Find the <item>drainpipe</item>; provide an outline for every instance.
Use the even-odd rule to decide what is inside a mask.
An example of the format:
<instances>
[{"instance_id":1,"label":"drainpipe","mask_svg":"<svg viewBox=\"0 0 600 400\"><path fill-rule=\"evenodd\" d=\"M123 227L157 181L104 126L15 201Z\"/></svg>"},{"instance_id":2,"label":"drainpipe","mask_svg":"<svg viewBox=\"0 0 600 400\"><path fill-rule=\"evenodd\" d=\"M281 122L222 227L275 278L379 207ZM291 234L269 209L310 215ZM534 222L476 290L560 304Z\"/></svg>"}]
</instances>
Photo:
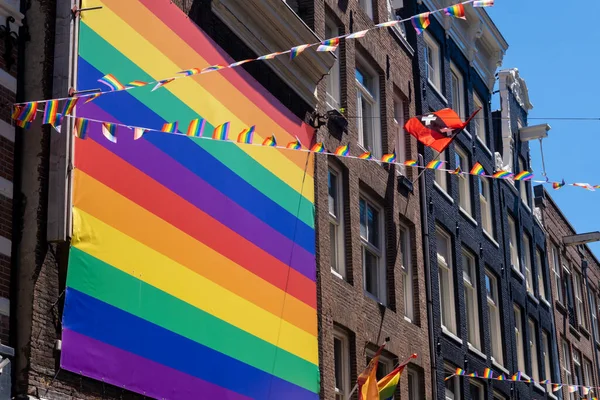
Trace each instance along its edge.
<instances>
[{"instance_id":1,"label":"drainpipe","mask_svg":"<svg viewBox=\"0 0 600 400\"><path fill-rule=\"evenodd\" d=\"M427 205L427 192L425 182L425 174L421 174L419 180L419 184L421 207L421 219L423 238L424 264L426 279L427 317L429 330L429 337L432 389L432 399L437 399L437 367L434 335L433 318L433 308L431 282L430 257L429 248L429 231ZM423 155L419 154L418 157L420 165L424 165Z\"/></svg>"},{"instance_id":2,"label":"drainpipe","mask_svg":"<svg viewBox=\"0 0 600 400\"><path fill-rule=\"evenodd\" d=\"M592 302L588 280L588 262L581 247L579 247L579 251L582 263L582 271L583 275L588 299L587 298L588 303L591 307L593 303ZM600 364L598 358L598 352L596 342L596 329L595 324L592 323L592 336L591 340L594 353L594 357L596 365L596 372L600 368Z\"/></svg>"}]
</instances>

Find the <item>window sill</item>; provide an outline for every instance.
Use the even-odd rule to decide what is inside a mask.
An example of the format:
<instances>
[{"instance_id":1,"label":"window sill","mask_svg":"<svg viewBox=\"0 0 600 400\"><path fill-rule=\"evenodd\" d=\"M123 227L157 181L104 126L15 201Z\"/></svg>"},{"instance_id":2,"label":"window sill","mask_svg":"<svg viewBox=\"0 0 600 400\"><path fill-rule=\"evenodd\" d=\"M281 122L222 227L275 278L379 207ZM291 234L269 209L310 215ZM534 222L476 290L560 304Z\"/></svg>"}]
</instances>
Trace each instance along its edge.
<instances>
[{"instance_id":1,"label":"window sill","mask_svg":"<svg viewBox=\"0 0 600 400\"><path fill-rule=\"evenodd\" d=\"M546 391L548 397L554 400L558 400L558 399L554 394L549 391Z\"/></svg>"},{"instance_id":2,"label":"window sill","mask_svg":"<svg viewBox=\"0 0 600 400\"><path fill-rule=\"evenodd\" d=\"M493 366L501 371L506 375L510 375L510 372L500 364L492 357L491 358L492 364Z\"/></svg>"},{"instance_id":3,"label":"window sill","mask_svg":"<svg viewBox=\"0 0 600 400\"><path fill-rule=\"evenodd\" d=\"M448 101L438 88L435 85L431 80L427 79L428 80L428 84L429 86L435 93L445 105L448 105Z\"/></svg>"},{"instance_id":4,"label":"window sill","mask_svg":"<svg viewBox=\"0 0 600 400\"><path fill-rule=\"evenodd\" d=\"M469 131L465 128L462 132L470 139L472 140L472 136Z\"/></svg>"},{"instance_id":5,"label":"window sill","mask_svg":"<svg viewBox=\"0 0 600 400\"><path fill-rule=\"evenodd\" d=\"M561 314L566 315L567 310L565 306L558 300L556 300L555 303L556 308Z\"/></svg>"},{"instance_id":6,"label":"window sill","mask_svg":"<svg viewBox=\"0 0 600 400\"><path fill-rule=\"evenodd\" d=\"M462 339L461 339L447 329L446 327L442 326L442 333L447 336L454 341L461 345L463 344L463 343Z\"/></svg>"},{"instance_id":7,"label":"window sill","mask_svg":"<svg viewBox=\"0 0 600 400\"><path fill-rule=\"evenodd\" d=\"M569 329L572 334L579 340L581 339L581 335L577 328L569 323Z\"/></svg>"},{"instance_id":8,"label":"window sill","mask_svg":"<svg viewBox=\"0 0 600 400\"><path fill-rule=\"evenodd\" d=\"M590 338L590 333L588 329L587 328L580 325L579 328L580 333L588 339Z\"/></svg>"},{"instance_id":9,"label":"window sill","mask_svg":"<svg viewBox=\"0 0 600 400\"><path fill-rule=\"evenodd\" d=\"M523 282L525 278L523 274L513 265L511 265L511 268L514 274L516 274Z\"/></svg>"},{"instance_id":10,"label":"window sill","mask_svg":"<svg viewBox=\"0 0 600 400\"><path fill-rule=\"evenodd\" d=\"M531 380L530 376L526 374L522 371L521 372L521 381L531 381Z\"/></svg>"},{"instance_id":11,"label":"window sill","mask_svg":"<svg viewBox=\"0 0 600 400\"><path fill-rule=\"evenodd\" d=\"M541 299L540 299L543 304L548 308L551 308L551 304L545 299L543 298Z\"/></svg>"},{"instance_id":12,"label":"window sill","mask_svg":"<svg viewBox=\"0 0 600 400\"><path fill-rule=\"evenodd\" d=\"M491 157L493 157L493 154L486 144L478 137L480 136L476 136L478 142L482 147L487 154Z\"/></svg>"},{"instance_id":13,"label":"window sill","mask_svg":"<svg viewBox=\"0 0 600 400\"><path fill-rule=\"evenodd\" d=\"M368 299L372 300L378 304L385 306L387 309L387 302L381 300L371 293L364 289L363 291L365 295Z\"/></svg>"},{"instance_id":14,"label":"window sill","mask_svg":"<svg viewBox=\"0 0 600 400\"><path fill-rule=\"evenodd\" d=\"M484 229L483 232L485 236L489 239L496 248L498 248L500 247L498 242Z\"/></svg>"},{"instance_id":15,"label":"window sill","mask_svg":"<svg viewBox=\"0 0 600 400\"><path fill-rule=\"evenodd\" d=\"M544 387L541 386L538 382L534 381L533 380L534 386L534 388L540 392L544 393L546 392Z\"/></svg>"},{"instance_id":16,"label":"window sill","mask_svg":"<svg viewBox=\"0 0 600 400\"><path fill-rule=\"evenodd\" d=\"M528 212L529 213L531 213L531 209L527 203L521 199L521 202L522 204Z\"/></svg>"},{"instance_id":17,"label":"window sill","mask_svg":"<svg viewBox=\"0 0 600 400\"><path fill-rule=\"evenodd\" d=\"M468 342L468 347L469 351L473 353L483 359L483 360L487 360L487 356L475 347L469 343Z\"/></svg>"},{"instance_id":18,"label":"window sill","mask_svg":"<svg viewBox=\"0 0 600 400\"><path fill-rule=\"evenodd\" d=\"M454 204L454 199L438 184L434 180L434 186L448 201L452 204Z\"/></svg>"},{"instance_id":19,"label":"window sill","mask_svg":"<svg viewBox=\"0 0 600 400\"><path fill-rule=\"evenodd\" d=\"M332 268L331 269L331 273L338 278L344 281L346 281L345 277L343 275L336 271Z\"/></svg>"},{"instance_id":20,"label":"window sill","mask_svg":"<svg viewBox=\"0 0 600 400\"><path fill-rule=\"evenodd\" d=\"M476 220L465 210L461 207L459 205L459 209L461 213L470 223L476 227L478 226L478 224Z\"/></svg>"},{"instance_id":21,"label":"window sill","mask_svg":"<svg viewBox=\"0 0 600 400\"><path fill-rule=\"evenodd\" d=\"M412 319L406 316L404 316L404 319L405 321L414 325L414 323Z\"/></svg>"},{"instance_id":22,"label":"window sill","mask_svg":"<svg viewBox=\"0 0 600 400\"><path fill-rule=\"evenodd\" d=\"M532 292L528 291L527 292L528 298L535 303L539 305L539 301Z\"/></svg>"}]
</instances>

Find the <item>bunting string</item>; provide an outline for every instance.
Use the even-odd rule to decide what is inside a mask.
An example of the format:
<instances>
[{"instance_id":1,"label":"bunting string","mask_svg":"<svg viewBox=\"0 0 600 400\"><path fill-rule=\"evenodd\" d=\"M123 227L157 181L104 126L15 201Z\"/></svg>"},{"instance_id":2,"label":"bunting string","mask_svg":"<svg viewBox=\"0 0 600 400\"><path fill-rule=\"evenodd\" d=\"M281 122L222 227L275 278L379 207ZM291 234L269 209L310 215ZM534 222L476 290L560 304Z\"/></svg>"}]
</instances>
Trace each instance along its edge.
<instances>
[{"instance_id":1,"label":"bunting string","mask_svg":"<svg viewBox=\"0 0 600 400\"><path fill-rule=\"evenodd\" d=\"M360 155L351 155L349 144L339 146L333 151L327 151L322 142L317 142L309 148L304 146L298 138L284 146L278 144L274 134L265 138L262 143L255 143L253 137L255 130L255 125L245 129L236 135L236 141L229 138L230 123L226 122L216 127L210 136L204 135L206 121L202 119L195 119L190 122L185 133L179 132L179 125L177 121L164 124L161 129L133 126L94 119L56 113L56 107L48 106L34 113L31 108L12 115L16 125L28 129L38 112L44 114L42 124L48 124L52 126L60 133L60 124L64 118L74 118L75 122L74 135L82 139L86 138L90 123L96 123L101 125L103 135L113 143L117 143L118 132L116 128L124 128L131 132L135 140L141 139L146 132L157 132L192 137L205 140L213 140L222 142L305 152L380 163L389 165L410 167L418 169L429 169L447 173L451 175L471 175L491 179L499 179L513 181L530 181L534 183L551 185L555 191L565 186L579 187L592 191L600 189L600 185L592 185L588 183L568 183L564 181L534 180L534 175L529 171L522 171L516 174L502 170L490 174L486 173L482 165L478 162L468 171L463 171L459 168L453 169L444 168L447 162L436 159L424 165L419 165L417 160L399 161L395 152L385 154L381 157L376 157L369 151L361 150ZM68 102L64 108L66 112L73 112Z\"/></svg>"},{"instance_id":2,"label":"bunting string","mask_svg":"<svg viewBox=\"0 0 600 400\"><path fill-rule=\"evenodd\" d=\"M429 16L433 14L443 12L447 15L466 20L464 6L471 3L473 7L490 7L494 5L494 0L467 0L450 6L419 14L408 18L383 22L361 31L338 36L313 43L308 43L295 46L288 50L270 53L254 58L234 62L228 65L213 65L202 68L197 67L177 72L175 76L150 82L135 80L127 84L121 83L114 75L109 73L97 81L107 87L107 90L94 93L77 95L70 97L59 98L37 101L43 103L60 100L70 100L74 98L86 98L86 103L93 100L101 95L130 90L151 85L154 91L178 79L234 68L250 62L273 59L279 56L288 54L292 61L308 48L317 46L316 52L336 51L341 39L356 39L364 37L368 32L382 28L392 27L409 21L419 35L430 25ZM23 106L33 102L15 103L15 106Z\"/></svg>"},{"instance_id":3,"label":"bunting string","mask_svg":"<svg viewBox=\"0 0 600 400\"><path fill-rule=\"evenodd\" d=\"M597 396L600 389L599 387L575 384L577 385L557 383L552 382L548 379L539 381L535 381L528 378L524 378L524 374L520 371L511 376L502 374L495 376L493 371L489 368L485 368L483 374L479 375L476 371L468 374L462 368L457 368L454 374L448 376L444 379L446 381L456 376L461 376L467 378L483 379L507 382L533 383L541 386L544 390L548 391L547 387L551 386L553 392L557 392L563 388L566 387L569 393L574 393L580 391L582 396L591 396L589 400L598 400Z\"/></svg>"}]
</instances>

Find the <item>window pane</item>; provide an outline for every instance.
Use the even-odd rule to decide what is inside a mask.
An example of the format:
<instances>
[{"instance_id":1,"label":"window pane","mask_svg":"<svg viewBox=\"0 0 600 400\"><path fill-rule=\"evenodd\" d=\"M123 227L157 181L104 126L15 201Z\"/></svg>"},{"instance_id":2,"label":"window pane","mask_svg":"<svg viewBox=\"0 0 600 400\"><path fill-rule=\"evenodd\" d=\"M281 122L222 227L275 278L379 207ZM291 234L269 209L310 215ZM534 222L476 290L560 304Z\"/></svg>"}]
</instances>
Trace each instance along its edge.
<instances>
[{"instance_id":1,"label":"window pane","mask_svg":"<svg viewBox=\"0 0 600 400\"><path fill-rule=\"evenodd\" d=\"M368 292L377 297L379 296L378 289L378 277L379 279L378 270L378 261L377 257L365 248L363 247L364 266L365 272L365 288Z\"/></svg>"},{"instance_id":2,"label":"window pane","mask_svg":"<svg viewBox=\"0 0 600 400\"><path fill-rule=\"evenodd\" d=\"M335 379L335 387L339 390L343 390L343 358L342 360L343 354L343 345L341 340L337 338L334 338L334 357Z\"/></svg>"},{"instance_id":3,"label":"window pane","mask_svg":"<svg viewBox=\"0 0 600 400\"><path fill-rule=\"evenodd\" d=\"M360 221L360 233L361 237L366 239L367 237L367 227L366 208L366 204L365 200L361 199L360 199L359 203Z\"/></svg>"},{"instance_id":4,"label":"window pane","mask_svg":"<svg viewBox=\"0 0 600 400\"><path fill-rule=\"evenodd\" d=\"M338 207L338 177L330 169L328 178L329 202L329 211L332 216L337 217L338 211L337 213Z\"/></svg>"},{"instance_id":5,"label":"window pane","mask_svg":"<svg viewBox=\"0 0 600 400\"><path fill-rule=\"evenodd\" d=\"M367 208L368 230L368 242L377 248L379 248L379 212L372 207L368 205Z\"/></svg>"}]
</instances>

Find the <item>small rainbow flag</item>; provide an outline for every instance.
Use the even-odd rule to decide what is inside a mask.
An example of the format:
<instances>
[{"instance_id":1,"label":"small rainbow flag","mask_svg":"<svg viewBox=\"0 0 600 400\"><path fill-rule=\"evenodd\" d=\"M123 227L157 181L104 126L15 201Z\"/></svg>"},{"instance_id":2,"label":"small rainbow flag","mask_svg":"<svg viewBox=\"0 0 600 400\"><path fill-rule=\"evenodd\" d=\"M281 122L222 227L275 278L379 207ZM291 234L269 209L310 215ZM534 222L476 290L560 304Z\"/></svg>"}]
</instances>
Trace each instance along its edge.
<instances>
[{"instance_id":1,"label":"small rainbow flag","mask_svg":"<svg viewBox=\"0 0 600 400\"><path fill-rule=\"evenodd\" d=\"M511 379L513 381L520 381L521 379L521 372L519 371L513 375Z\"/></svg>"},{"instance_id":2,"label":"small rainbow flag","mask_svg":"<svg viewBox=\"0 0 600 400\"><path fill-rule=\"evenodd\" d=\"M102 132L105 137L110 141L114 143L116 143L117 142L116 133L117 126L113 123L103 122L102 125Z\"/></svg>"},{"instance_id":3,"label":"small rainbow flag","mask_svg":"<svg viewBox=\"0 0 600 400\"><path fill-rule=\"evenodd\" d=\"M550 380L548 379L541 381L540 384L545 385L550 384Z\"/></svg>"},{"instance_id":4,"label":"small rainbow flag","mask_svg":"<svg viewBox=\"0 0 600 400\"><path fill-rule=\"evenodd\" d=\"M228 135L230 124L230 122L226 122L214 128L212 136L213 141L214 140L218 140L227 141L228 139Z\"/></svg>"},{"instance_id":5,"label":"small rainbow flag","mask_svg":"<svg viewBox=\"0 0 600 400\"><path fill-rule=\"evenodd\" d=\"M195 119L191 121L190 122L187 130L186 135L192 137L202 137L204 128L206 123L205 119L201 118L199 119Z\"/></svg>"},{"instance_id":6,"label":"small rainbow flag","mask_svg":"<svg viewBox=\"0 0 600 400\"><path fill-rule=\"evenodd\" d=\"M54 125L56 121L57 117L58 105L58 100L53 100L46 102L43 118L42 124L49 124Z\"/></svg>"},{"instance_id":7,"label":"small rainbow flag","mask_svg":"<svg viewBox=\"0 0 600 400\"><path fill-rule=\"evenodd\" d=\"M377 27L390 27L398 24L401 22L398 20L391 20L393 21L388 21L375 25Z\"/></svg>"},{"instance_id":8,"label":"small rainbow flag","mask_svg":"<svg viewBox=\"0 0 600 400\"><path fill-rule=\"evenodd\" d=\"M428 169L441 169L442 165L442 161L438 160L433 160L427 164L426 167Z\"/></svg>"},{"instance_id":9,"label":"small rainbow flag","mask_svg":"<svg viewBox=\"0 0 600 400\"><path fill-rule=\"evenodd\" d=\"M134 132L133 136L134 140L137 140L141 138L146 131L146 129L137 127L132 128Z\"/></svg>"},{"instance_id":10,"label":"small rainbow flag","mask_svg":"<svg viewBox=\"0 0 600 400\"><path fill-rule=\"evenodd\" d=\"M483 175L485 172L483 167L478 161L473 167L470 172L471 175Z\"/></svg>"},{"instance_id":11,"label":"small rainbow flag","mask_svg":"<svg viewBox=\"0 0 600 400\"><path fill-rule=\"evenodd\" d=\"M283 54L283 52L275 52L273 53L272 53L258 57L256 60L267 60L272 59L279 55Z\"/></svg>"},{"instance_id":12,"label":"small rainbow flag","mask_svg":"<svg viewBox=\"0 0 600 400\"><path fill-rule=\"evenodd\" d=\"M21 127L19 128L29 129L31 125L31 122L22 120L16 120L15 122L16 126Z\"/></svg>"},{"instance_id":13,"label":"small rainbow flag","mask_svg":"<svg viewBox=\"0 0 600 400\"><path fill-rule=\"evenodd\" d=\"M506 376L505 378L504 374L501 374L500 376L496 378L496 379L500 381L504 381L506 380Z\"/></svg>"},{"instance_id":14,"label":"small rainbow flag","mask_svg":"<svg viewBox=\"0 0 600 400\"><path fill-rule=\"evenodd\" d=\"M62 114L65 115L70 115L73 111L79 99L78 97L74 97L76 98L71 98L67 100L63 108Z\"/></svg>"},{"instance_id":15,"label":"small rainbow flag","mask_svg":"<svg viewBox=\"0 0 600 400\"><path fill-rule=\"evenodd\" d=\"M348 156L349 152L349 145L346 145L337 147L334 153L335 155L340 156Z\"/></svg>"},{"instance_id":16,"label":"small rainbow flag","mask_svg":"<svg viewBox=\"0 0 600 400\"><path fill-rule=\"evenodd\" d=\"M562 389L563 385L561 384L556 384L556 383L552 385L552 391L555 392L560 391L558 390Z\"/></svg>"},{"instance_id":17,"label":"small rainbow flag","mask_svg":"<svg viewBox=\"0 0 600 400\"><path fill-rule=\"evenodd\" d=\"M161 129L162 132L171 133L176 133L178 130L178 123L176 120L175 122L167 123L165 123Z\"/></svg>"},{"instance_id":18,"label":"small rainbow flag","mask_svg":"<svg viewBox=\"0 0 600 400\"><path fill-rule=\"evenodd\" d=\"M478 377L478 375L476 371L472 372L472 373L467 375L467 376L472 377Z\"/></svg>"},{"instance_id":19,"label":"small rainbow flag","mask_svg":"<svg viewBox=\"0 0 600 400\"><path fill-rule=\"evenodd\" d=\"M19 112L15 119L22 121L29 122L34 121L37 114L37 108L38 102L29 102L19 108ZM15 109L15 113L12 115L16 114L17 109Z\"/></svg>"},{"instance_id":20,"label":"small rainbow flag","mask_svg":"<svg viewBox=\"0 0 600 400\"><path fill-rule=\"evenodd\" d=\"M215 71L226 68L228 67L221 65L211 65L201 70L201 74Z\"/></svg>"},{"instance_id":21,"label":"small rainbow flag","mask_svg":"<svg viewBox=\"0 0 600 400\"><path fill-rule=\"evenodd\" d=\"M460 368L456 368L455 375L459 376L463 376L465 375L465 371L464 370Z\"/></svg>"},{"instance_id":22,"label":"small rainbow flag","mask_svg":"<svg viewBox=\"0 0 600 400\"><path fill-rule=\"evenodd\" d=\"M101 93L97 93L87 97L87 98L84 102L84 104L86 104L94 100L100 96L102 95L102 91Z\"/></svg>"},{"instance_id":23,"label":"small rainbow flag","mask_svg":"<svg viewBox=\"0 0 600 400\"><path fill-rule=\"evenodd\" d=\"M274 134L269 137L265 138L262 144L264 146L274 147L277 146L275 135Z\"/></svg>"},{"instance_id":24,"label":"small rainbow flag","mask_svg":"<svg viewBox=\"0 0 600 400\"><path fill-rule=\"evenodd\" d=\"M241 131L239 135L238 134L237 142L239 143L252 144L253 140L253 135L255 131L255 127L254 125Z\"/></svg>"},{"instance_id":25,"label":"small rainbow flag","mask_svg":"<svg viewBox=\"0 0 600 400\"><path fill-rule=\"evenodd\" d=\"M449 16L451 16L462 19L466 19L464 5L462 4L458 4L451 6L444 9L445 14Z\"/></svg>"},{"instance_id":26,"label":"small rainbow flag","mask_svg":"<svg viewBox=\"0 0 600 400\"><path fill-rule=\"evenodd\" d=\"M88 119L82 118L75 118L75 122L74 127L75 128L74 132L77 138L84 139L87 137L87 130L89 123Z\"/></svg>"},{"instance_id":27,"label":"small rainbow flag","mask_svg":"<svg viewBox=\"0 0 600 400\"><path fill-rule=\"evenodd\" d=\"M418 35L422 33L430 24L429 16L430 12L426 12L415 16L411 18L411 20L412 24L416 31Z\"/></svg>"},{"instance_id":28,"label":"small rainbow flag","mask_svg":"<svg viewBox=\"0 0 600 400\"><path fill-rule=\"evenodd\" d=\"M462 172L461 171L460 167L458 167L453 171L449 173L452 175L458 175Z\"/></svg>"},{"instance_id":29,"label":"small rainbow flag","mask_svg":"<svg viewBox=\"0 0 600 400\"><path fill-rule=\"evenodd\" d=\"M553 182L552 185L553 189L557 190L565 186L565 182L563 178L562 182Z\"/></svg>"},{"instance_id":30,"label":"small rainbow flag","mask_svg":"<svg viewBox=\"0 0 600 400\"><path fill-rule=\"evenodd\" d=\"M478 0L473 2L473 7L490 7L494 5L494 0Z\"/></svg>"},{"instance_id":31,"label":"small rainbow flag","mask_svg":"<svg viewBox=\"0 0 600 400\"><path fill-rule=\"evenodd\" d=\"M493 379L493 373L491 369L489 368L485 368L484 370L483 377L487 379Z\"/></svg>"},{"instance_id":32,"label":"small rainbow flag","mask_svg":"<svg viewBox=\"0 0 600 400\"><path fill-rule=\"evenodd\" d=\"M418 164L417 160L408 160L404 162L404 165L409 166L417 166Z\"/></svg>"},{"instance_id":33,"label":"small rainbow flag","mask_svg":"<svg viewBox=\"0 0 600 400\"><path fill-rule=\"evenodd\" d=\"M256 60L254 59L245 59L247 60L243 60L236 62L235 62L229 65L229 67L236 67L249 62L254 61Z\"/></svg>"},{"instance_id":34,"label":"small rainbow flag","mask_svg":"<svg viewBox=\"0 0 600 400\"><path fill-rule=\"evenodd\" d=\"M287 144L286 148L289 149L298 150L302 148L302 146L300 141L296 136L296 140Z\"/></svg>"},{"instance_id":35,"label":"small rainbow flag","mask_svg":"<svg viewBox=\"0 0 600 400\"><path fill-rule=\"evenodd\" d=\"M318 153L322 153L325 152L324 144L322 142L318 142L314 144L310 150L312 152Z\"/></svg>"},{"instance_id":36,"label":"small rainbow flag","mask_svg":"<svg viewBox=\"0 0 600 400\"><path fill-rule=\"evenodd\" d=\"M151 91L153 92L154 91L158 89L175 80L175 78L170 78L162 80L161 80L157 82L157 83Z\"/></svg>"},{"instance_id":37,"label":"small rainbow flag","mask_svg":"<svg viewBox=\"0 0 600 400\"><path fill-rule=\"evenodd\" d=\"M198 74L201 72L201 68L191 68L193 69L183 70L177 73L185 76L190 76Z\"/></svg>"},{"instance_id":38,"label":"small rainbow flag","mask_svg":"<svg viewBox=\"0 0 600 400\"><path fill-rule=\"evenodd\" d=\"M346 39L355 39L364 37L369 30L367 29L368 30L364 30L353 33L346 36Z\"/></svg>"},{"instance_id":39,"label":"small rainbow flag","mask_svg":"<svg viewBox=\"0 0 600 400\"><path fill-rule=\"evenodd\" d=\"M292 59L293 60L295 58L305 50L312 45L309 44L304 44L299 46L293 47L290 51L290 59Z\"/></svg>"},{"instance_id":40,"label":"small rainbow flag","mask_svg":"<svg viewBox=\"0 0 600 400\"><path fill-rule=\"evenodd\" d=\"M16 120L20 114L22 110L23 106L19 105L15 105L14 109L11 115L11 118Z\"/></svg>"},{"instance_id":41,"label":"small rainbow flag","mask_svg":"<svg viewBox=\"0 0 600 400\"><path fill-rule=\"evenodd\" d=\"M371 152L367 151L358 156L359 159L370 160L373 158Z\"/></svg>"},{"instance_id":42,"label":"small rainbow flag","mask_svg":"<svg viewBox=\"0 0 600 400\"><path fill-rule=\"evenodd\" d=\"M527 171L522 171L514 177L514 180L517 181L523 180L524 181L530 180L533 178L533 174L531 172Z\"/></svg>"},{"instance_id":43,"label":"small rainbow flag","mask_svg":"<svg viewBox=\"0 0 600 400\"><path fill-rule=\"evenodd\" d=\"M137 80L135 80L127 84L127 86L134 87L140 87L148 85L148 83L143 81Z\"/></svg>"},{"instance_id":44,"label":"small rainbow flag","mask_svg":"<svg viewBox=\"0 0 600 400\"><path fill-rule=\"evenodd\" d=\"M115 76L111 74L108 74L103 77L99 79L97 81L106 85L110 88L110 91L115 91L124 90L125 86L121 83L119 81Z\"/></svg>"},{"instance_id":45,"label":"small rainbow flag","mask_svg":"<svg viewBox=\"0 0 600 400\"><path fill-rule=\"evenodd\" d=\"M395 163L397 158L395 151L392 153L384 154L382 157L381 161L384 162L391 163Z\"/></svg>"},{"instance_id":46,"label":"small rainbow flag","mask_svg":"<svg viewBox=\"0 0 600 400\"><path fill-rule=\"evenodd\" d=\"M335 51L339 45L340 41L340 37L336 37L336 38L327 39L320 44L317 49L318 52Z\"/></svg>"},{"instance_id":47,"label":"small rainbow flag","mask_svg":"<svg viewBox=\"0 0 600 400\"><path fill-rule=\"evenodd\" d=\"M507 171L499 171L493 174L493 178L500 179L507 179L513 176L513 174Z\"/></svg>"},{"instance_id":48,"label":"small rainbow flag","mask_svg":"<svg viewBox=\"0 0 600 400\"><path fill-rule=\"evenodd\" d=\"M600 189L600 185L594 185L593 187L596 189ZM564 183L564 180L563 181Z\"/></svg>"}]
</instances>

